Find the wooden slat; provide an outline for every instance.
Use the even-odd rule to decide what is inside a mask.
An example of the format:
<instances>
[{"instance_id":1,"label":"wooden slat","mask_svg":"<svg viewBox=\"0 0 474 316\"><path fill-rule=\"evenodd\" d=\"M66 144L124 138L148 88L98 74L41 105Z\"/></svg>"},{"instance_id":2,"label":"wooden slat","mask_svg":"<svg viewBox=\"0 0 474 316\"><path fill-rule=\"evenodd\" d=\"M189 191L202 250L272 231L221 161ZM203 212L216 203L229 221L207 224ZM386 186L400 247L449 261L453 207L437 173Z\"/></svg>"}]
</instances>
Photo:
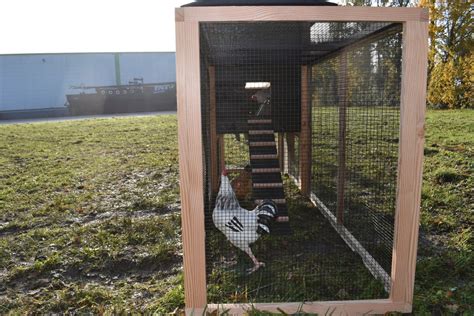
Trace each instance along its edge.
<instances>
[{"instance_id":1,"label":"wooden slat","mask_svg":"<svg viewBox=\"0 0 474 316\"><path fill-rule=\"evenodd\" d=\"M210 117L210 170L211 188L213 193L217 192L219 188L219 172L217 146L217 135L216 112L216 91L215 70L215 66L208 66L209 83L209 87Z\"/></svg>"},{"instance_id":2,"label":"wooden slat","mask_svg":"<svg viewBox=\"0 0 474 316\"><path fill-rule=\"evenodd\" d=\"M179 149L180 188L181 200L182 224L183 255L185 294L185 300L186 308L197 309L206 307L205 243L203 188L203 171L201 125L200 85L199 31L197 22L176 22L176 40L177 52L176 56L177 70L178 131Z\"/></svg>"},{"instance_id":3,"label":"wooden slat","mask_svg":"<svg viewBox=\"0 0 474 316\"><path fill-rule=\"evenodd\" d=\"M342 224L344 220L345 185L346 167L346 125L347 103L347 95L348 91L347 84L347 52L343 51L338 58L339 63L338 84L338 94L339 104L338 108L339 114L339 123L338 146L338 159L337 182L337 203L336 214L338 223Z\"/></svg>"},{"instance_id":4,"label":"wooden slat","mask_svg":"<svg viewBox=\"0 0 474 316\"><path fill-rule=\"evenodd\" d=\"M427 21L427 9L417 8L392 8L370 7L353 7L297 6L228 6L226 7L221 6L217 7L194 7L182 8L185 21L225 21L223 22L232 21L350 21L354 22L359 21L390 22L419 21Z\"/></svg>"},{"instance_id":5,"label":"wooden slat","mask_svg":"<svg viewBox=\"0 0 474 316\"><path fill-rule=\"evenodd\" d=\"M272 188L283 187L283 184L281 183L253 183L253 187L256 188Z\"/></svg>"},{"instance_id":6,"label":"wooden slat","mask_svg":"<svg viewBox=\"0 0 474 316\"><path fill-rule=\"evenodd\" d=\"M219 159L218 157L220 168L220 172L225 169L225 139L224 134L220 134L222 135L218 135L218 141Z\"/></svg>"},{"instance_id":7,"label":"wooden slat","mask_svg":"<svg viewBox=\"0 0 474 316\"><path fill-rule=\"evenodd\" d=\"M216 310L223 311L230 315L242 315L249 310L260 310L280 314L283 312L286 314L305 313L311 313L319 315L366 315L383 314L389 311L405 313L409 311L409 307L401 303L395 303L388 299L377 299L373 300L332 301L308 302L303 303L299 302L291 303L271 303L225 304L208 304L207 311L211 313Z\"/></svg>"},{"instance_id":8,"label":"wooden slat","mask_svg":"<svg viewBox=\"0 0 474 316\"><path fill-rule=\"evenodd\" d=\"M311 127L311 111L309 99L309 66L301 66L301 121L300 144L300 169L301 189L301 193L306 196L309 196L311 189Z\"/></svg>"},{"instance_id":9,"label":"wooden slat","mask_svg":"<svg viewBox=\"0 0 474 316\"><path fill-rule=\"evenodd\" d=\"M253 168L252 171L254 173L273 173L280 172L280 168Z\"/></svg>"},{"instance_id":10,"label":"wooden slat","mask_svg":"<svg viewBox=\"0 0 474 316\"><path fill-rule=\"evenodd\" d=\"M289 217L287 216L280 216L275 219L277 223L278 222L289 222Z\"/></svg>"},{"instance_id":11,"label":"wooden slat","mask_svg":"<svg viewBox=\"0 0 474 316\"><path fill-rule=\"evenodd\" d=\"M272 120L270 119L249 119L248 122L248 124L271 124L272 122Z\"/></svg>"},{"instance_id":12,"label":"wooden slat","mask_svg":"<svg viewBox=\"0 0 474 316\"><path fill-rule=\"evenodd\" d=\"M274 131L272 130L249 130L249 134L252 135L269 135L274 134Z\"/></svg>"},{"instance_id":13,"label":"wooden slat","mask_svg":"<svg viewBox=\"0 0 474 316\"><path fill-rule=\"evenodd\" d=\"M250 146L259 147L276 146L276 142L274 141L267 142L261 141L263 142L250 142L249 144Z\"/></svg>"},{"instance_id":14,"label":"wooden slat","mask_svg":"<svg viewBox=\"0 0 474 316\"><path fill-rule=\"evenodd\" d=\"M394 249L392 259L392 277L394 281L390 298L396 302L402 302L411 306L413 299L413 293L415 273L417 249L422 177L422 171L426 96L427 64L428 43L427 38L428 26L427 22L407 22L404 26L403 35L402 76L400 134L395 224Z\"/></svg>"},{"instance_id":15,"label":"wooden slat","mask_svg":"<svg viewBox=\"0 0 474 316\"><path fill-rule=\"evenodd\" d=\"M255 155L252 155L251 154L250 159L277 159L278 157L278 155L276 154L259 154Z\"/></svg>"},{"instance_id":16,"label":"wooden slat","mask_svg":"<svg viewBox=\"0 0 474 316\"><path fill-rule=\"evenodd\" d=\"M278 136L278 151L280 168L284 173L285 164L285 160L284 141L284 135L283 133L279 133Z\"/></svg>"},{"instance_id":17,"label":"wooden slat","mask_svg":"<svg viewBox=\"0 0 474 316\"><path fill-rule=\"evenodd\" d=\"M290 171L292 165L295 161L295 153L296 155L295 148L295 134L293 133L287 133L286 136L286 145L287 143L286 150L286 158L287 156L286 162L287 166L286 167L286 171L289 175L291 173L291 169Z\"/></svg>"}]
</instances>

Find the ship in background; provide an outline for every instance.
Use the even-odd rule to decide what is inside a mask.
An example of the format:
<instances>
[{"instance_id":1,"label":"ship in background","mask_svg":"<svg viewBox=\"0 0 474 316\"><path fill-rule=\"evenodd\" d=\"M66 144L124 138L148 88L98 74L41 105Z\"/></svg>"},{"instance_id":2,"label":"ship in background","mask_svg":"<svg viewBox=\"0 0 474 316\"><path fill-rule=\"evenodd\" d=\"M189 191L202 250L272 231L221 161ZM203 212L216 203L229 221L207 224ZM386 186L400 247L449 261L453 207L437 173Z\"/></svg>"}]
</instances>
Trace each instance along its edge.
<instances>
[{"instance_id":1,"label":"ship in background","mask_svg":"<svg viewBox=\"0 0 474 316\"><path fill-rule=\"evenodd\" d=\"M176 85L174 82L158 83L144 83L143 78L135 78L127 84L129 85L99 86L74 86L70 88L82 90L79 93L66 95L68 111L70 115L89 115L106 114L129 113L144 112L167 111L176 111Z\"/></svg>"},{"instance_id":2,"label":"ship in background","mask_svg":"<svg viewBox=\"0 0 474 316\"><path fill-rule=\"evenodd\" d=\"M116 85L110 86L73 86L70 88L82 90L77 94L72 94L66 95L67 102L66 105L68 109L69 115L89 115L106 114L129 113L145 112L166 111L176 111L177 107L176 94L176 82L152 83L144 83L144 78L135 78L126 85L121 85L120 53L114 53L115 71L115 77Z\"/></svg>"}]
</instances>

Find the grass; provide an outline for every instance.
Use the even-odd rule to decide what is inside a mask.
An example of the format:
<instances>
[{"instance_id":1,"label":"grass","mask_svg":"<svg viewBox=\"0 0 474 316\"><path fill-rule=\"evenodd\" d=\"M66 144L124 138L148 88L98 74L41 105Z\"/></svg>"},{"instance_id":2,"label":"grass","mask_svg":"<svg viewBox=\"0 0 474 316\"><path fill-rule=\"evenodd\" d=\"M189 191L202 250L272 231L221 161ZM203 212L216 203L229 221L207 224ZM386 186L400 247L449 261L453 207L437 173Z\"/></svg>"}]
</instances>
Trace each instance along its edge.
<instances>
[{"instance_id":1,"label":"grass","mask_svg":"<svg viewBox=\"0 0 474 316\"><path fill-rule=\"evenodd\" d=\"M166 311L178 301L182 304L182 293L176 293L182 284L178 176L176 126L175 116L103 119L0 126L0 262L0 313L37 313L75 311L95 313L106 311Z\"/></svg>"},{"instance_id":2,"label":"grass","mask_svg":"<svg viewBox=\"0 0 474 316\"><path fill-rule=\"evenodd\" d=\"M176 116L121 118L11 125L0 125L0 262L0 314L49 313L73 312L86 313L158 313L171 312L183 306L176 124ZM474 111L428 111L427 122L420 239L415 290L414 310L415 315L471 315L474 304L473 245L474 175ZM245 300L251 291L259 288L255 279L254 288L237 290L228 288L230 283L213 282L218 288L209 288L209 296L233 293L236 299ZM307 216L308 212L294 213L310 206L290 189L290 211L295 216ZM378 291L378 285L364 283L367 293L358 293L362 297ZM289 285L285 290L298 290L294 295L304 299L310 292ZM249 262L236 251L235 261L243 267ZM290 282L303 284L303 274L291 275ZM262 241L257 247L257 252L264 247L273 247L275 243ZM328 293L344 296L351 294L328 288ZM266 298L266 289L259 289L261 299ZM365 269L356 274L362 279ZM314 227L314 233L326 228ZM341 260L350 255L341 252ZM314 288L318 284L306 284Z\"/></svg>"},{"instance_id":3,"label":"grass","mask_svg":"<svg viewBox=\"0 0 474 316\"><path fill-rule=\"evenodd\" d=\"M285 178L285 190L289 216L294 224L292 234L285 235L270 234L259 239L252 248L257 258L267 263L266 267L250 275L245 270L251 266L251 262L245 254L231 246L224 236L215 229L208 229L207 234L208 300L213 303L260 302L299 302L320 300L386 298L382 283L374 279L364 266L359 256L350 250L318 210L306 199L301 196L297 187L289 178Z\"/></svg>"},{"instance_id":4,"label":"grass","mask_svg":"<svg viewBox=\"0 0 474 316\"><path fill-rule=\"evenodd\" d=\"M427 120L421 214L421 233L419 245L417 271L415 287L415 310L421 314L456 314L473 315L474 305L474 230L474 111L464 110L454 111L428 111Z\"/></svg>"},{"instance_id":5,"label":"grass","mask_svg":"<svg viewBox=\"0 0 474 316\"><path fill-rule=\"evenodd\" d=\"M347 109L345 146L346 150L345 165L344 206L344 225L388 273L391 267L396 189L394 185L396 181L398 160L399 109L395 107L370 106L364 107L352 106ZM312 190L336 216L338 197L339 167L338 152L341 145L339 141L339 115L338 108L334 106L315 106L313 112L313 135Z\"/></svg>"}]
</instances>

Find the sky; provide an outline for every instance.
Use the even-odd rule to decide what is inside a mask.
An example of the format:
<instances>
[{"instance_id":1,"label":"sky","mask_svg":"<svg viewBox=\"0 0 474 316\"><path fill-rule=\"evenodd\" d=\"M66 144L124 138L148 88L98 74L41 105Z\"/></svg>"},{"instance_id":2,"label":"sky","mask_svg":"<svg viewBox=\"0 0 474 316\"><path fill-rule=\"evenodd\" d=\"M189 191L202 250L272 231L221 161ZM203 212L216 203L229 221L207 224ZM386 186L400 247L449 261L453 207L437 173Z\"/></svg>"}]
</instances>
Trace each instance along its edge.
<instances>
[{"instance_id":1,"label":"sky","mask_svg":"<svg viewBox=\"0 0 474 316\"><path fill-rule=\"evenodd\" d=\"M192 0L45 0L1 0L0 5L0 54L62 53L81 52L160 52L175 51L174 9Z\"/></svg>"}]
</instances>

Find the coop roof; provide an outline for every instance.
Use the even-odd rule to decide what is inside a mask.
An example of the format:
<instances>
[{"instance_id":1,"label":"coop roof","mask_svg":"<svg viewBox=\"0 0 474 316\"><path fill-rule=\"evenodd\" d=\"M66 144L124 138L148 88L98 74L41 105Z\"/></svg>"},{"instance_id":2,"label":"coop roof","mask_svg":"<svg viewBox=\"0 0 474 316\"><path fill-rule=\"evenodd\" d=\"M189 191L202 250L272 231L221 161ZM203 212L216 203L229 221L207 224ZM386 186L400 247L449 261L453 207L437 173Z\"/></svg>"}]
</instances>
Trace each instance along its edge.
<instances>
[{"instance_id":1,"label":"coop roof","mask_svg":"<svg viewBox=\"0 0 474 316\"><path fill-rule=\"evenodd\" d=\"M264 22L242 23L231 22L233 23L201 23L201 34L205 50L210 62L215 65L224 64L261 64L290 63L304 64L311 63L333 52L378 34L384 35L388 32L399 32L401 25L397 24L384 22Z\"/></svg>"}]
</instances>

